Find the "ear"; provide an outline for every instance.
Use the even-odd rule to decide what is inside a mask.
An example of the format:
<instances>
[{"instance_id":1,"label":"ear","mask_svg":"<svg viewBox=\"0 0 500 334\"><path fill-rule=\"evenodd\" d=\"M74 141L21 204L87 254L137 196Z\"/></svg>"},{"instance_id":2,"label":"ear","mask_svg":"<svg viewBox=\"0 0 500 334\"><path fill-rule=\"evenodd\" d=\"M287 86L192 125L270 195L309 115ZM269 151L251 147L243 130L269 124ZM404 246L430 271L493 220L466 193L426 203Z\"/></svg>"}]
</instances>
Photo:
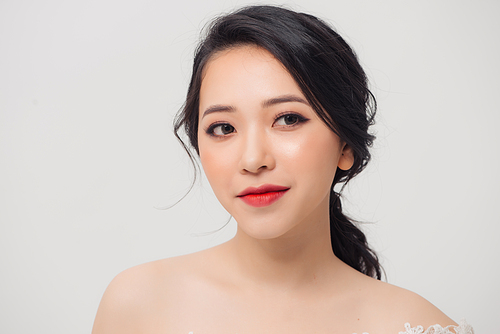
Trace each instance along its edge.
<instances>
[{"instance_id":1,"label":"ear","mask_svg":"<svg viewBox=\"0 0 500 334\"><path fill-rule=\"evenodd\" d=\"M354 156L352 150L348 145L344 143L338 163L338 167L342 170L348 170L353 166L354 160Z\"/></svg>"}]
</instances>

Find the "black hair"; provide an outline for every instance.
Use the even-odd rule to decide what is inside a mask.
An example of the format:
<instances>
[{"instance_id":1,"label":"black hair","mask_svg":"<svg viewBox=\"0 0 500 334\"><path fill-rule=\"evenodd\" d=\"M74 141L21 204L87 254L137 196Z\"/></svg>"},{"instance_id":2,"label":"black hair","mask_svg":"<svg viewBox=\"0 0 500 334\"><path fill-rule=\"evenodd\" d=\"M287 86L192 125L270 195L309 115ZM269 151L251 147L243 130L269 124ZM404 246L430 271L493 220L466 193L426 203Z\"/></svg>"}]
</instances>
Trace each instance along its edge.
<instances>
[{"instance_id":1,"label":"black hair","mask_svg":"<svg viewBox=\"0 0 500 334\"><path fill-rule=\"evenodd\" d=\"M227 49L245 45L253 45L265 49L284 65L297 83L313 109L329 128L333 131L351 148L355 161L349 170L337 169L330 191L330 229L333 252L341 260L355 269L369 276L381 279L381 267L376 255L370 248L364 234L342 211L340 192L334 191L334 186L339 183L346 183L364 169L371 156L369 150L375 137L367 130L373 124L376 107L375 98L368 88L367 77L359 63L357 57L349 45L326 23L314 16L275 6L249 6L217 18L208 26L207 34L196 49L192 75L185 103L175 119L174 132L194 162L193 157L180 137L179 130L184 129L194 150L198 153L198 137L199 97L204 67L214 54Z\"/></svg>"}]
</instances>

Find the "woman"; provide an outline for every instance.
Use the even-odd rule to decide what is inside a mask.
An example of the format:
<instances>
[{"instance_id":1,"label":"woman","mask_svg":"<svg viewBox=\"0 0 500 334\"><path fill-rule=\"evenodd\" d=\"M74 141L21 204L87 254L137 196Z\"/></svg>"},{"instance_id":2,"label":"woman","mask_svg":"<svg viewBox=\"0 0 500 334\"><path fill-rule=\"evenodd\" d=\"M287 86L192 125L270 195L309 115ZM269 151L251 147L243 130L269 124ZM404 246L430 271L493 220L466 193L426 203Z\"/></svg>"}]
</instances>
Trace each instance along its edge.
<instances>
[{"instance_id":1,"label":"woman","mask_svg":"<svg viewBox=\"0 0 500 334\"><path fill-rule=\"evenodd\" d=\"M194 150L198 153L205 173L219 201L236 220L238 227L235 237L224 244L195 254L148 263L125 271L115 278L104 295L95 321L93 333L372 333L422 333L424 328L429 328L429 333L473 333L469 325L456 323L420 296L380 281L381 269L377 257L368 246L365 236L342 212L340 194L343 185L360 172L370 159L369 147L374 137L367 130L374 120L375 102L367 86L366 77L353 52L340 36L315 17L273 6L252 6L216 19L197 50L186 102L176 122L176 131L184 129Z\"/></svg>"}]
</instances>

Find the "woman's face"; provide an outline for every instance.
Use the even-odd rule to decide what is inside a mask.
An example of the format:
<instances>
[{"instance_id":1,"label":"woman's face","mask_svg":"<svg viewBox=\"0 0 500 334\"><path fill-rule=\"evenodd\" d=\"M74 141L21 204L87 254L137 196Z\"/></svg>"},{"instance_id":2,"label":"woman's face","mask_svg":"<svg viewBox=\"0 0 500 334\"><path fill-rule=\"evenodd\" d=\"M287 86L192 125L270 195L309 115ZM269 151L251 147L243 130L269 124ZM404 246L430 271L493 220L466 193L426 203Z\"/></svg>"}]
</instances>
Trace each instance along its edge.
<instances>
[{"instance_id":1,"label":"woman's face","mask_svg":"<svg viewBox=\"0 0 500 334\"><path fill-rule=\"evenodd\" d=\"M287 70L268 51L252 46L245 46L222 51L214 56L205 67L200 94L198 139L202 166L217 198L238 223L239 230L253 237L263 239L275 238L301 229L320 221L328 220L328 209L329 191L338 165L342 169L349 169L353 163L350 149L318 117Z\"/></svg>"}]
</instances>

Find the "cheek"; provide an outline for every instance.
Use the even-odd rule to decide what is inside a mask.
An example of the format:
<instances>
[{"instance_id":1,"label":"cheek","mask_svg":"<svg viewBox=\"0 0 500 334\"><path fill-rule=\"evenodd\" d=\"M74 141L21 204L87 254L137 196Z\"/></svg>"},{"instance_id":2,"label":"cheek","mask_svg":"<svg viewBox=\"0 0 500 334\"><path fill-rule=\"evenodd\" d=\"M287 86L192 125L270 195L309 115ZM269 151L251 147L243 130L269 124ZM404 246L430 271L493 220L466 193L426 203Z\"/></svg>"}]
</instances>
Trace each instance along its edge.
<instances>
[{"instance_id":1,"label":"cheek","mask_svg":"<svg viewBox=\"0 0 500 334\"><path fill-rule=\"evenodd\" d=\"M210 182L212 182L212 178L217 175L214 171L223 166L220 162L220 159L215 152L211 152L210 150L203 147L203 145L200 145L200 150L199 148L200 155L200 159L202 166L202 167Z\"/></svg>"},{"instance_id":2,"label":"cheek","mask_svg":"<svg viewBox=\"0 0 500 334\"><path fill-rule=\"evenodd\" d=\"M234 169L234 162L230 160L233 155L226 150L215 149L212 145L207 145L202 141L200 141L199 146L200 160L206 176L217 197L219 197L219 193L220 189L225 189L230 182L230 178L227 177L232 169Z\"/></svg>"},{"instance_id":3,"label":"cheek","mask_svg":"<svg viewBox=\"0 0 500 334\"><path fill-rule=\"evenodd\" d=\"M302 136L300 139L292 142L283 142L281 153L283 161L287 161L287 165L292 168L296 175L302 175L306 177L314 179L321 178L328 178L333 180L337 166L340 154L340 144L336 135L332 131L326 132L317 132L313 135Z\"/></svg>"}]
</instances>

